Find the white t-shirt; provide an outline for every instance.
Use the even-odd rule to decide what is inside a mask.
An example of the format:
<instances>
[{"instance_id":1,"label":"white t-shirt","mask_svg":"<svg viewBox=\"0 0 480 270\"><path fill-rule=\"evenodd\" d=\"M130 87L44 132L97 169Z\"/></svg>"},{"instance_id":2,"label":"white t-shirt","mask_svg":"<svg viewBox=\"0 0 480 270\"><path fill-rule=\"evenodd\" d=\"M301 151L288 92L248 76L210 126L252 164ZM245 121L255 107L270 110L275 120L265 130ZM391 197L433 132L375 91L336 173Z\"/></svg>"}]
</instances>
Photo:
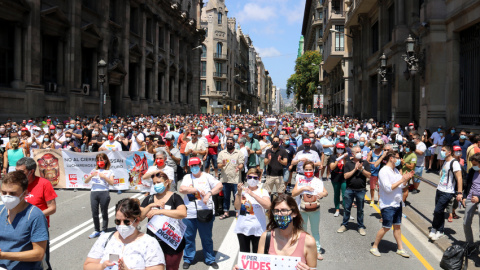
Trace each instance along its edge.
<instances>
[{"instance_id":1,"label":"white t-shirt","mask_svg":"<svg viewBox=\"0 0 480 270\"><path fill-rule=\"evenodd\" d=\"M138 151L141 147L141 145L137 142L136 137L137 136L139 140L143 142L145 140L145 136L141 133L136 134L138 135L132 135L131 140L132 140L131 147L130 151Z\"/></svg>"},{"instance_id":2,"label":"white t-shirt","mask_svg":"<svg viewBox=\"0 0 480 270\"><path fill-rule=\"evenodd\" d=\"M266 229L267 220L265 214L265 210L253 197L249 195L245 192L242 192L241 208L234 231L237 234L242 234L248 236L255 236L260 237ZM269 193L265 189L257 188L253 193L261 197L269 197Z\"/></svg>"},{"instance_id":3,"label":"white t-shirt","mask_svg":"<svg viewBox=\"0 0 480 270\"><path fill-rule=\"evenodd\" d=\"M247 168L248 156L248 152L246 148L247 147L244 147L239 150L243 153L244 157L244 168L245 172L247 172Z\"/></svg>"},{"instance_id":4,"label":"white t-shirt","mask_svg":"<svg viewBox=\"0 0 480 270\"><path fill-rule=\"evenodd\" d=\"M266 145L271 144L271 142L267 140L267 142L265 142L262 140L260 140L259 143L261 148L265 146ZM270 147L266 147L262 150L262 154L260 156L261 158L265 158L265 156L266 150Z\"/></svg>"},{"instance_id":5,"label":"white t-shirt","mask_svg":"<svg viewBox=\"0 0 480 270\"><path fill-rule=\"evenodd\" d=\"M213 201L211 195L207 204L203 204L203 198L199 191L194 194L184 194L184 202L187 208L187 219L192 219L197 217L197 210L213 210L214 214L214 206ZM206 193L214 188L220 181L213 176L209 174L203 172L199 178L195 178L192 174L185 175L182 182L181 186L193 187ZM190 201L188 197L190 197L196 201Z\"/></svg>"},{"instance_id":6,"label":"white t-shirt","mask_svg":"<svg viewBox=\"0 0 480 270\"><path fill-rule=\"evenodd\" d=\"M164 254L157 240L149 235L145 234L133 242L125 245L118 239L113 235L105 246L105 244L111 233L105 233L100 236L91 249L88 255L89 258L97 259L101 259L100 264L109 259L110 254L118 254L120 259L122 257L126 265L130 269L135 270L163 264L165 266L165 261Z\"/></svg>"},{"instance_id":7,"label":"white t-shirt","mask_svg":"<svg viewBox=\"0 0 480 270\"><path fill-rule=\"evenodd\" d=\"M304 175L297 174L296 177L297 188L300 188L306 186L310 186L314 188L314 192L307 191L303 191L299 196L295 197L296 203L297 201L298 206L300 206L301 200L301 196L305 194L314 195L319 195L317 194L323 192L324 188L323 181L316 177L314 177L308 181Z\"/></svg>"},{"instance_id":8,"label":"white t-shirt","mask_svg":"<svg viewBox=\"0 0 480 270\"><path fill-rule=\"evenodd\" d=\"M152 178L148 178L150 179L142 179L143 186L145 187L144 190L151 193L152 194L156 194L156 193L153 187L153 183ZM169 167L170 166L166 166L162 169L159 169L166 174L170 181L171 179L172 181L173 184L175 182L174 178L175 174L173 168ZM159 168L155 165L151 166L150 166L145 174L147 174L155 171Z\"/></svg>"},{"instance_id":9,"label":"white t-shirt","mask_svg":"<svg viewBox=\"0 0 480 270\"><path fill-rule=\"evenodd\" d=\"M456 160L452 160L448 162L445 162L442 168L441 173L441 177L439 183L437 187L438 190L447 193L455 193L455 178L454 173L461 170L460 163ZM453 163L453 173L449 171L452 163ZM446 174L448 173L449 175Z\"/></svg>"},{"instance_id":10,"label":"white t-shirt","mask_svg":"<svg viewBox=\"0 0 480 270\"><path fill-rule=\"evenodd\" d=\"M416 150L424 152L422 153L424 154L420 155L416 153L417 159L416 167L422 166L424 166L425 153L426 149L427 149L425 144L422 142L421 142L416 145Z\"/></svg>"},{"instance_id":11,"label":"white t-shirt","mask_svg":"<svg viewBox=\"0 0 480 270\"><path fill-rule=\"evenodd\" d=\"M60 149L61 147L61 142L62 144L65 140L65 134L62 132L61 134L55 133L54 136L59 142L60 140L60 143L56 141L55 142L55 149Z\"/></svg>"},{"instance_id":12,"label":"white t-shirt","mask_svg":"<svg viewBox=\"0 0 480 270\"><path fill-rule=\"evenodd\" d=\"M405 186L402 184L398 187L392 191L392 185L397 182L402 178L402 175L395 167L392 171L392 168L388 166L384 166L379 173L379 185L380 207L382 209L388 207L400 207L400 203L402 202L402 188Z\"/></svg>"},{"instance_id":13,"label":"white t-shirt","mask_svg":"<svg viewBox=\"0 0 480 270\"><path fill-rule=\"evenodd\" d=\"M117 141L110 142L109 139L102 144L100 148L106 148L107 150L122 151L122 148L121 144Z\"/></svg>"},{"instance_id":14,"label":"white t-shirt","mask_svg":"<svg viewBox=\"0 0 480 270\"><path fill-rule=\"evenodd\" d=\"M107 181L101 178L100 178L99 174L102 173L104 173L108 179L112 174L113 176L113 171L111 170L98 169L93 169L91 173L89 174L91 174L94 172L98 172L97 176L92 177L90 182L92 183L91 191L108 191L109 189L109 185Z\"/></svg>"},{"instance_id":15,"label":"white t-shirt","mask_svg":"<svg viewBox=\"0 0 480 270\"><path fill-rule=\"evenodd\" d=\"M185 148L185 152L190 151L188 150L199 151L205 151L206 149L205 144L202 140L198 139L197 140L194 144L192 141L190 141L188 142ZM203 158L203 156L199 154L197 154L196 157ZM193 157L192 155L191 157Z\"/></svg>"}]
</instances>

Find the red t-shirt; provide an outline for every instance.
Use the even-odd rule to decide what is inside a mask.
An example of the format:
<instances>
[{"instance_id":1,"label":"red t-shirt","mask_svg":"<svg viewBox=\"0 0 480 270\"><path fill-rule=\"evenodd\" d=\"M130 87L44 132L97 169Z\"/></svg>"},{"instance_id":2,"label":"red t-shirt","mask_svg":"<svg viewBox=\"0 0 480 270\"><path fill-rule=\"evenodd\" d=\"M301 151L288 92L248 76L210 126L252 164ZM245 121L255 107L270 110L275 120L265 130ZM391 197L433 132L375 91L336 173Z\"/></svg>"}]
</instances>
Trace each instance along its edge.
<instances>
[{"instance_id":1,"label":"red t-shirt","mask_svg":"<svg viewBox=\"0 0 480 270\"><path fill-rule=\"evenodd\" d=\"M36 176L34 181L28 185L28 195L24 198L27 202L38 207L42 211L48 208L47 202L53 200L58 196L54 190L52 185L47 179L38 177ZM49 227L49 216L47 216L47 221Z\"/></svg>"},{"instance_id":2,"label":"red t-shirt","mask_svg":"<svg viewBox=\"0 0 480 270\"><path fill-rule=\"evenodd\" d=\"M212 140L211 135L207 135L205 138L207 139L209 145L208 148L208 154L211 155L217 155L218 153L218 146L216 147L212 147L211 148L210 143L213 143L218 144L219 142L219 137L215 135Z\"/></svg>"}]
</instances>

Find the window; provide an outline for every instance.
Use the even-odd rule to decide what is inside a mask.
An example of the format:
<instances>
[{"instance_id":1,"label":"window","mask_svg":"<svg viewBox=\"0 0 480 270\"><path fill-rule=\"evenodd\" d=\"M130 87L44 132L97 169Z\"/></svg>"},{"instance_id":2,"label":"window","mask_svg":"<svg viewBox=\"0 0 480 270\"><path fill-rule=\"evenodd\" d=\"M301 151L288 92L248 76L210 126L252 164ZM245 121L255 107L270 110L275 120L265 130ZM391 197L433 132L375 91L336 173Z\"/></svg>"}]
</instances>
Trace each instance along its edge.
<instances>
[{"instance_id":1,"label":"window","mask_svg":"<svg viewBox=\"0 0 480 270\"><path fill-rule=\"evenodd\" d=\"M116 15L117 17L116 10L116 0L110 0L109 3L109 17L111 21L116 21Z\"/></svg>"},{"instance_id":2,"label":"window","mask_svg":"<svg viewBox=\"0 0 480 270\"><path fill-rule=\"evenodd\" d=\"M175 45L174 47L175 43L175 38L173 34L170 34L170 53L173 54L175 53L175 47L174 49Z\"/></svg>"},{"instance_id":3,"label":"window","mask_svg":"<svg viewBox=\"0 0 480 270\"><path fill-rule=\"evenodd\" d=\"M147 17L146 24L146 40L152 43L153 43L153 32L152 23L152 19L148 18Z\"/></svg>"},{"instance_id":4,"label":"window","mask_svg":"<svg viewBox=\"0 0 480 270\"><path fill-rule=\"evenodd\" d=\"M220 81L216 81L216 91L222 91L222 82Z\"/></svg>"},{"instance_id":5,"label":"window","mask_svg":"<svg viewBox=\"0 0 480 270\"><path fill-rule=\"evenodd\" d=\"M173 101L174 83L175 85L175 77L170 77L169 90L169 100L167 101Z\"/></svg>"},{"instance_id":6,"label":"window","mask_svg":"<svg viewBox=\"0 0 480 270\"><path fill-rule=\"evenodd\" d=\"M131 99L135 99L136 98L136 94L137 84L136 86L137 80L136 81L137 75L137 68L136 64L132 63L130 63L129 66L129 72L128 70L129 76L129 88L128 92Z\"/></svg>"},{"instance_id":7,"label":"window","mask_svg":"<svg viewBox=\"0 0 480 270\"><path fill-rule=\"evenodd\" d=\"M222 54L223 48L223 44L219 42L218 41L216 49L217 53L217 55L219 58Z\"/></svg>"},{"instance_id":8,"label":"window","mask_svg":"<svg viewBox=\"0 0 480 270\"><path fill-rule=\"evenodd\" d=\"M372 53L375 53L379 48L379 41L378 24L378 20L371 28L371 43Z\"/></svg>"},{"instance_id":9,"label":"window","mask_svg":"<svg viewBox=\"0 0 480 270\"><path fill-rule=\"evenodd\" d=\"M163 73L158 73L158 83L157 90L158 100L162 100L163 93L163 89L164 75Z\"/></svg>"},{"instance_id":10,"label":"window","mask_svg":"<svg viewBox=\"0 0 480 270\"><path fill-rule=\"evenodd\" d=\"M0 23L3 27L0 28L0 85L6 86L10 86L10 84L14 79L14 48L15 44L14 37L14 30L15 28L13 24L3 20L0 20Z\"/></svg>"},{"instance_id":11,"label":"window","mask_svg":"<svg viewBox=\"0 0 480 270\"><path fill-rule=\"evenodd\" d=\"M318 31L318 36L319 38L323 38L323 29L320 28Z\"/></svg>"},{"instance_id":12,"label":"window","mask_svg":"<svg viewBox=\"0 0 480 270\"><path fill-rule=\"evenodd\" d=\"M146 99L150 99L151 83L151 76L152 70L151 68L147 68L145 71L145 97Z\"/></svg>"},{"instance_id":13,"label":"window","mask_svg":"<svg viewBox=\"0 0 480 270\"><path fill-rule=\"evenodd\" d=\"M223 17L221 12L218 12L218 24L222 24L222 17Z\"/></svg>"},{"instance_id":14,"label":"window","mask_svg":"<svg viewBox=\"0 0 480 270\"><path fill-rule=\"evenodd\" d=\"M332 7L331 7L333 15L334 14L340 14L342 13L341 6L341 0L332 0L331 3Z\"/></svg>"},{"instance_id":15,"label":"window","mask_svg":"<svg viewBox=\"0 0 480 270\"><path fill-rule=\"evenodd\" d=\"M323 19L323 12L321 11L320 10L318 15L319 15L318 19L321 20Z\"/></svg>"},{"instance_id":16,"label":"window","mask_svg":"<svg viewBox=\"0 0 480 270\"><path fill-rule=\"evenodd\" d=\"M159 27L159 34L158 41L158 45L160 48L164 48L165 44L164 45L165 41L165 36L164 29L163 27Z\"/></svg>"},{"instance_id":17,"label":"window","mask_svg":"<svg viewBox=\"0 0 480 270\"><path fill-rule=\"evenodd\" d=\"M206 61L201 61L201 76L204 77L206 76Z\"/></svg>"},{"instance_id":18,"label":"window","mask_svg":"<svg viewBox=\"0 0 480 270\"><path fill-rule=\"evenodd\" d=\"M201 80L201 95L206 95L206 82L205 80Z\"/></svg>"},{"instance_id":19,"label":"window","mask_svg":"<svg viewBox=\"0 0 480 270\"><path fill-rule=\"evenodd\" d=\"M215 63L216 71L216 76L221 76L223 71L223 64L219 62L217 62Z\"/></svg>"},{"instance_id":20,"label":"window","mask_svg":"<svg viewBox=\"0 0 480 270\"><path fill-rule=\"evenodd\" d=\"M344 26L342 25L335 25L335 29L339 32L335 32L335 51L344 51Z\"/></svg>"},{"instance_id":21,"label":"window","mask_svg":"<svg viewBox=\"0 0 480 270\"><path fill-rule=\"evenodd\" d=\"M388 9L388 41L391 41L392 39L394 29L395 25L395 6L393 3Z\"/></svg>"},{"instance_id":22,"label":"window","mask_svg":"<svg viewBox=\"0 0 480 270\"><path fill-rule=\"evenodd\" d=\"M202 46L202 52L201 56L202 58L206 58L207 56L207 49L205 45L203 43Z\"/></svg>"},{"instance_id":23,"label":"window","mask_svg":"<svg viewBox=\"0 0 480 270\"><path fill-rule=\"evenodd\" d=\"M138 22L138 8L132 7L130 9L130 31L138 34L138 28L137 30Z\"/></svg>"},{"instance_id":24,"label":"window","mask_svg":"<svg viewBox=\"0 0 480 270\"><path fill-rule=\"evenodd\" d=\"M82 0L82 4L83 6L88 8L92 10L96 10L95 5L96 1L92 0Z\"/></svg>"},{"instance_id":25,"label":"window","mask_svg":"<svg viewBox=\"0 0 480 270\"><path fill-rule=\"evenodd\" d=\"M92 74L93 68L92 70L93 62L93 57L94 57L93 53L94 49L93 49L82 47L82 52L81 50L82 55L81 70L81 76L82 74L81 82L84 84L92 84L94 78L93 78Z\"/></svg>"},{"instance_id":26,"label":"window","mask_svg":"<svg viewBox=\"0 0 480 270\"><path fill-rule=\"evenodd\" d=\"M42 39L42 75L43 83L49 83L47 82L57 83L57 58L58 42L58 38L52 36L44 35Z\"/></svg>"}]
</instances>

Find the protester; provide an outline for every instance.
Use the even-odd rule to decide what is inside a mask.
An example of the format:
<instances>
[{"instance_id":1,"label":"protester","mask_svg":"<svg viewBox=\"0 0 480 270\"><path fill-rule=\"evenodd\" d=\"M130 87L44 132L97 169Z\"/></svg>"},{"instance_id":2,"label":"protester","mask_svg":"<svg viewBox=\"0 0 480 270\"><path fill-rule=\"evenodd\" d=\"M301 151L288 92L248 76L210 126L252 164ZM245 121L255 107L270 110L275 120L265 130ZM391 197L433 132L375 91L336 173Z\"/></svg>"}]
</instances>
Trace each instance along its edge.
<instances>
[{"instance_id":1,"label":"protester","mask_svg":"<svg viewBox=\"0 0 480 270\"><path fill-rule=\"evenodd\" d=\"M142 213L140 219L142 222L147 216L149 221L156 215L163 215L171 218L180 220L187 217L187 211L182 197L179 195L169 190L172 182L165 173L159 172L152 175L153 183L153 187L155 191L155 195L150 195L145 198L142 203L141 206ZM158 242L165 256L166 270L178 270L183 255L183 251L185 247L185 239L183 238L176 250L175 250L157 236L151 230L147 230L147 234L155 238Z\"/></svg>"},{"instance_id":2,"label":"protester","mask_svg":"<svg viewBox=\"0 0 480 270\"><path fill-rule=\"evenodd\" d=\"M102 231L103 234L108 228L108 206L110 201L109 188L110 185L114 186L114 178L113 171L109 169L111 165L108 156L104 153L100 153L96 155L96 166L85 179L85 184L92 182L90 199L91 201L91 208L95 231L89 235L89 239L99 237ZM99 207L101 208L102 217L103 219L102 224L102 228L100 231L99 212Z\"/></svg>"},{"instance_id":3,"label":"protester","mask_svg":"<svg viewBox=\"0 0 480 270\"><path fill-rule=\"evenodd\" d=\"M414 142L407 142L406 144L404 157L401 160L402 170L401 168L402 174L408 173L415 170L416 165L417 161L417 157L415 153L416 149L416 146ZM409 187L411 185L406 185L403 189L403 201L405 204L407 197L408 199Z\"/></svg>"},{"instance_id":4,"label":"protester","mask_svg":"<svg viewBox=\"0 0 480 270\"><path fill-rule=\"evenodd\" d=\"M117 231L103 234L95 243L91 249L83 266L83 270L106 269L111 266L118 265L117 269L132 269L161 270L165 269L165 261L164 254L157 240L149 235L144 234L137 229L140 222L142 213L138 199L126 198L119 201L115 208L115 223ZM113 253L119 255L118 262L110 261L110 257Z\"/></svg>"},{"instance_id":5,"label":"protester","mask_svg":"<svg viewBox=\"0 0 480 270\"><path fill-rule=\"evenodd\" d=\"M415 144L415 148L414 152L417 158L416 164L415 167L415 175L421 177L422 177L425 164L426 155L427 147L424 142L423 143L420 136L417 132L413 135L413 139ZM414 178L413 182L413 189L411 193L414 194L420 193L418 188L420 184L421 180L417 178Z\"/></svg>"},{"instance_id":6,"label":"protester","mask_svg":"<svg viewBox=\"0 0 480 270\"><path fill-rule=\"evenodd\" d=\"M222 188L222 183L209 174L203 173L200 169L202 165L201 159L197 157L191 157L188 164L192 173L185 176L179 189L180 193L184 194L184 202L187 207L187 217L183 220L187 228L184 236L186 243L183 259L184 260L183 269L188 269L194 260L196 251L195 239L198 229L202 244L205 263L215 269L218 269L218 265L215 261L215 256L213 250L212 230L214 219L214 206L211 196L219 193Z\"/></svg>"},{"instance_id":7,"label":"protester","mask_svg":"<svg viewBox=\"0 0 480 270\"><path fill-rule=\"evenodd\" d=\"M11 149L8 149L4 154L3 163L4 161L3 170L4 175L5 173L15 171L15 167L18 160L22 158L27 156L27 153L25 149L19 147L20 141L18 137L12 137L9 142Z\"/></svg>"},{"instance_id":8,"label":"protester","mask_svg":"<svg viewBox=\"0 0 480 270\"><path fill-rule=\"evenodd\" d=\"M241 183L238 184L237 191L235 198L235 208L239 213L234 231L237 235L240 246L240 252L254 253L258 253L258 244L261 236L266 229L267 221L265 213L265 210L270 208L271 204L269 193L264 189L258 187L260 174L259 169L253 168L247 172L247 186Z\"/></svg>"},{"instance_id":9,"label":"protester","mask_svg":"<svg viewBox=\"0 0 480 270\"><path fill-rule=\"evenodd\" d=\"M265 154L265 166L267 166L266 175L265 189L270 193L274 192L273 188L275 187L275 191L279 194L285 193L284 170L284 166L288 165L288 155L286 151L280 147L280 141L279 137L275 136L272 141L272 147L268 149Z\"/></svg>"},{"instance_id":10,"label":"protester","mask_svg":"<svg viewBox=\"0 0 480 270\"><path fill-rule=\"evenodd\" d=\"M331 172L331 180L334 190L334 201L335 211L334 216L338 217L340 213L340 198L342 198L345 196L346 188L346 182L344 176L343 170L345 163L347 159L347 153L345 153L345 145L342 143L337 143L332 155L330 157L328 163L329 168ZM343 209L345 207L343 198L342 203Z\"/></svg>"},{"instance_id":11,"label":"protester","mask_svg":"<svg viewBox=\"0 0 480 270\"><path fill-rule=\"evenodd\" d=\"M29 269L36 270L43 269L41 262L44 257L48 239L48 227L46 218L40 209L26 201L25 198L28 194L28 177L21 171L15 171L6 174L2 181L1 188L2 194L1 199L4 205L0 205L0 219L4 222L0 222L0 248L1 252L0 261L0 267L7 269Z\"/></svg>"},{"instance_id":12,"label":"protester","mask_svg":"<svg viewBox=\"0 0 480 270\"><path fill-rule=\"evenodd\" d=\"M468 243L468 256L470 256L476 248L473 236L472 228L472 224L473 218L478 207L480 203L480 153L475 153L470 159L472 164L472 168L468 172L465 189L463 195L465 207L465 214L463 222L463 226L465 235L466 242Z\"/></svg>"},{"instance_id":13,"label":"protester","mask_svg":"<svg viewBox=\"0 0 480 270\"><path fill-rule=\"evenodd\" d=\"M380 170L380 164L376 161L383 158L384 151L383 149L384 145L384 141L381 139L381 135L378 135L376 141L375 139L374 147L375 149L371 151L368 155L366 160L370 163L370 174L371 172L370 181L370 207L373 207L374 203L375 195L375 190L378 190L378 174Z\"/></svg>"}]
</instances>

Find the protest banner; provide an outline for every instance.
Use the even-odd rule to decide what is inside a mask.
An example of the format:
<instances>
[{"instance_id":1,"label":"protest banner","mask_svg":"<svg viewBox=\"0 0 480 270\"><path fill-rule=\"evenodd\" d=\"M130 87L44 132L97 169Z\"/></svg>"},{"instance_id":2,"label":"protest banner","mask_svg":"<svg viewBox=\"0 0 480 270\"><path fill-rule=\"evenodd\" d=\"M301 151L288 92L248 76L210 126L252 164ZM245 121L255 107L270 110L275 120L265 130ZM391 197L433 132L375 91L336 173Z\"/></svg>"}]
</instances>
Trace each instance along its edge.
<instances>
[{"instance_id":1,"label":"protest banner","mask_svg":"<svg viewBox=\"0 0 480 270\"><path fill-rule=\"evenodd\" d=\"M35 149L33 152L33 158L37 164L36 175L43 178L48 179L54 188L66 188L65 173L63 159L61 150L53 149Z\"/></svg>"},{"instance_id":2,"label":"protest banner","mask_svg":"<svg viewBox=\"0 0 480 270\"><path fill-rule=\"evenodd\" d=\"M277 122L277 119L275 118L269 118L265 119L265 125L268 126L275 126Z\"/></svg>"},{"instance_id":3,"label":"protest banner","mask_svg":"<svg viewBox=\"0 0 480 270\"><path fill-rule=\"evenodd\" d=\"M180 244L183 238L186 229L186 225L180 220L172 218L162 215L154 215L147 225L147 228L152 232L159 238L167 244L172 248L176 250Z\"/></svg>"},{"instance_id":4,"label":"protest banner","mask_svg":"<svg viewBox=\"0 0 480 270\"><path fill-rule=\"evenodd\" d=\"M294 117L299 118L307 119L312 118L314 117L314 113L306 113L296 112L296 116Z\"/></svg>"},{"instance_id":5,"label":"protest banner","mask_svg":"<svg viewBox=\"0 0 480 270\"><path fill-rule=\"evenodd\" d=\"M238 260L237 265L239 269L246 270L296 270L297 263L301 261L300 257L283 256L252 253L239 252Z\"/></svg>"},{"instance_id":6,"label":"protest banner","mask_svg":"<svg viewBox=\"0 0 480 270\"><path fill-rule=\"evenodd\" d=\"M304 125L304 126L308 128L308 130L314 130L315 128L314 123L309 123L305 122Z\"/></svg>"}]
</instances>

